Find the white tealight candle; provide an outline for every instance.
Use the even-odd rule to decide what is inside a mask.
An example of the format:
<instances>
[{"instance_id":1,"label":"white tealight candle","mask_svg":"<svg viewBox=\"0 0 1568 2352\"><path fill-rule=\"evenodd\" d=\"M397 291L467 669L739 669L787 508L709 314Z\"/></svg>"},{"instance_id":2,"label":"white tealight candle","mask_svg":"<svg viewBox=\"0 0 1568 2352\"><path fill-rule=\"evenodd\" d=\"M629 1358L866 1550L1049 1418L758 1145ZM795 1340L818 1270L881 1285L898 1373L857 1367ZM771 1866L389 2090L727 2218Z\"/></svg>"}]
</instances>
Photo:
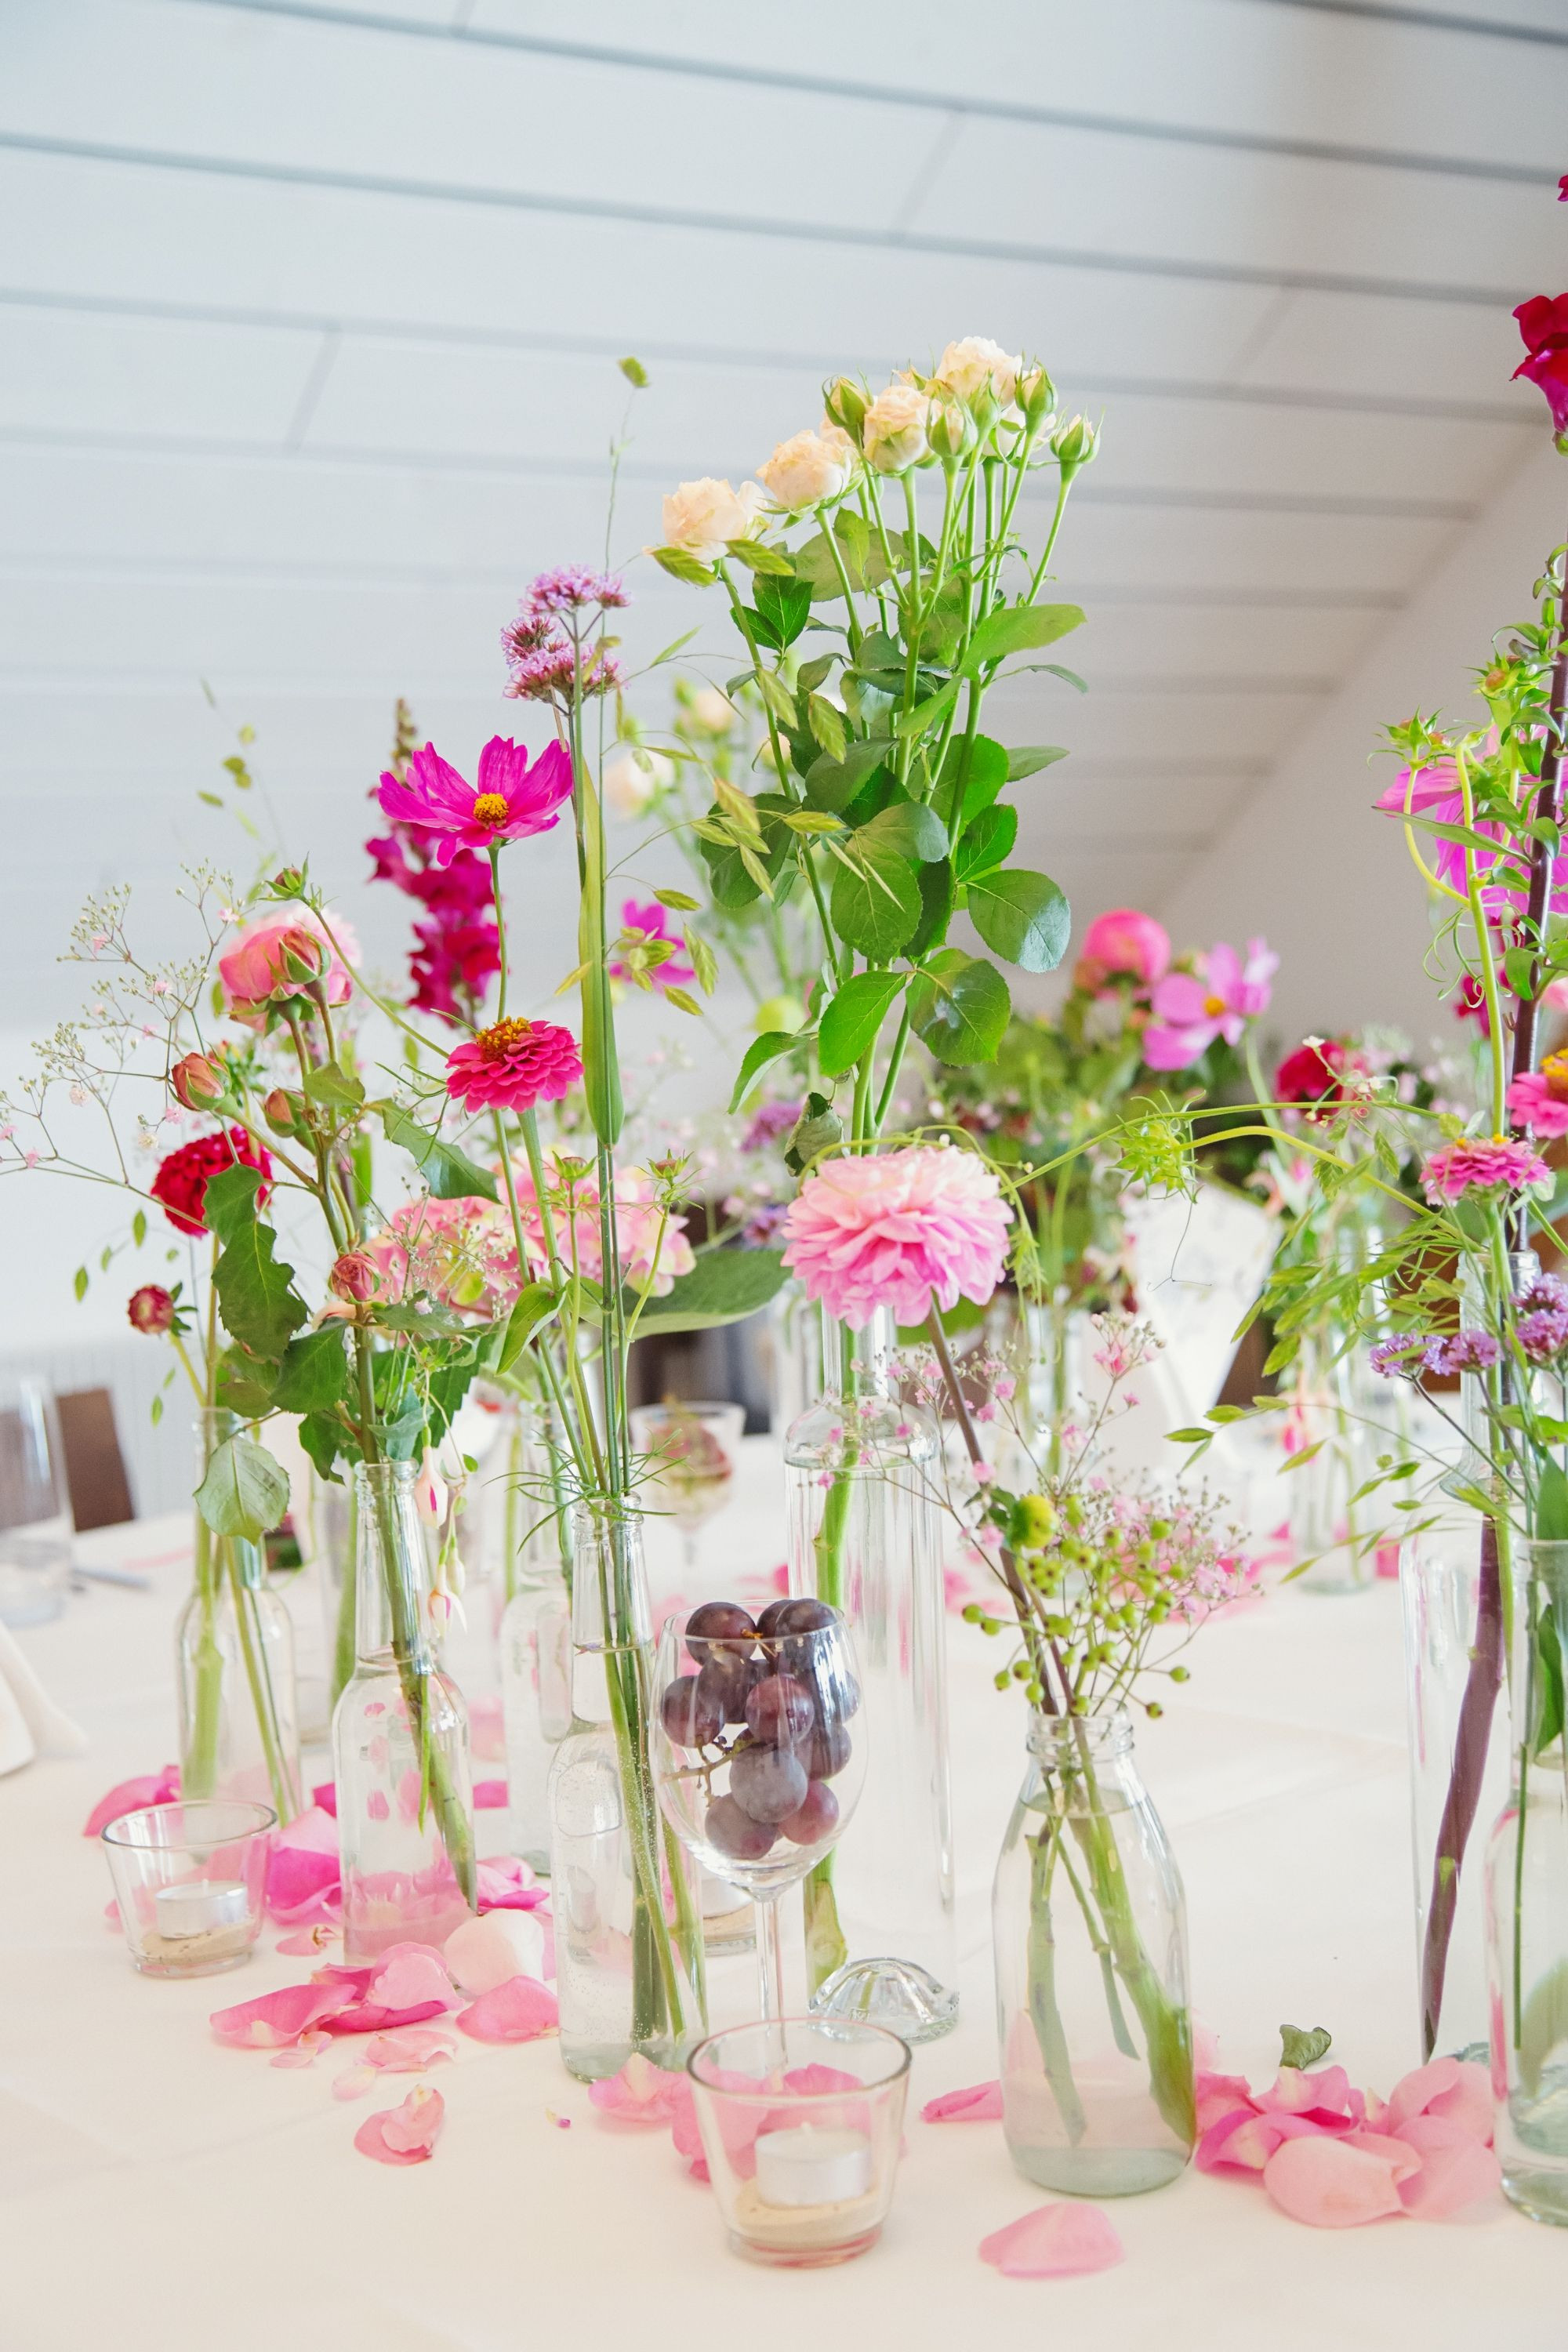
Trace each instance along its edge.
<instances>
[{"instance_id":1,"label":"white tealight candle","mask_svg":"<svg viewBox=\"0 0 1568 2352\"><path fill-rule=\"evenodd\" d=\"M755 2144L756 2189L763 2201L771 2206L797 2208L842 2204L868 2195L872 2184L872 2150L867 2135L849 2129L820 2129L804 2126L761 2135Z\"/></svg>"},{"instance_id":2,"label":"white tealight candle","mask_svg":"<svg viewBox=\"0 0 1568 2352\"><path fill-rule=\"evenodd\" d=\"M167 1938L184 1937L246 1925L250 1913L247 1888L243 1883L197 1880L163 1886L154 1891L154 1910L157 1934Z\"/></svg>"}]
</instances>

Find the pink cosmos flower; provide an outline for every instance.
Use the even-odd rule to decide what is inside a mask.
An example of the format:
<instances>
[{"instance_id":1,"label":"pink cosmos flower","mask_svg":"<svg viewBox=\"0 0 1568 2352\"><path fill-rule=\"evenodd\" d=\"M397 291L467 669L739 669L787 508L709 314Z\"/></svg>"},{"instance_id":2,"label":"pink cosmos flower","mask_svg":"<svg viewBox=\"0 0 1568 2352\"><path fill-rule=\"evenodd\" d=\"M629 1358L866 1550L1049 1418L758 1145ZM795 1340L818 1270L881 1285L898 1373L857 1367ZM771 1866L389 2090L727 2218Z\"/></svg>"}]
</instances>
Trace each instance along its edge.
<instances>
[{"instance_id":1,"label":"pink cosmos flower","mask_svg":"<svg viewBox=\"0 0 1568 2352\"><path fill-rule=\"evenodd\" d=\"M1514 1192L1550 1182L1550 1171L1544 1160L1524 1141L1496 1137L1460 1139L1432 1154L1422 1170L1422 1185L1430 1202L1457 1201L1468 1192L1504 1188Z\"/></svg>"},{"instance_id":2,"label":"pink cosmos flower","mask_svg":"<svg viewBox=\"0 0 1568 2352\"><path fill-rule=\"evenodd\" d=\"M624 958L612 957L606 967L613 977L623 980L633 979L639 969L657 990L689 983L696 978L692 965L684 958L684 942L679 930L671 925L666 910L656 901L642 903L628 898L622 907L621 921L628 950L634 957L640 943L655 940L668 944L675 952L662 961L644 963L639 961L636 968Z\"/></svg>"},{"instance_id":3,"label":"pink cosmos flower","mask_svg":"<svg viewBox=\"0 0 1568 2352\"><path fill-rule=\"evenodd\" d=\"M478 1037L457 1047L448 1057L446 1084L448 1095L470 1110L497 1108L521 1113L541 1101L559 1100L583 1075L583 1061L575 1040L565 1027L511 1015L481 1031Z\"/></svg>"},{"instance_id":4,"label":"pink cosmos flower","mask_svg":"<svg viewBox=\"0 0 1568 2352\"><path fill-rule=\"evenodd\" d=\"M638 1289L650 1287L653 1296L667 1296L677 1278L692 1271L696 1262L683 1217L661 1211L658 1183L646 1169L634 1166L617 1171L616 1181L618 1244L624 1281ZM595 1282L602 1280L603 1267L598 1189L587 1177L567 1180L562 1154L552 1153L546 1157L547 1192L557 1252L564 1266ZM527 1166L515 1166L514 1173L531 1274L547 1273L549 1262L542 1213Z\"/></svg>"},{"instance_id":5,"label":"pink cosmos flower","mask_svg":"<svg viewBox=\"0 0 1568 2352\"><path fill-rule=\"evenodd\" d=\"M1396 817L1425 816L1442 824L1461 824L1464 821L1464 804L1454 761L1441 761L1420 770L1405 768L1373 804L1378 811ZM1493 819L1479 818L1471 830L1500 844L1495 859L1476 852L1480 867L1482 906L1496 923L1522 907L1527 891L1521 882L1488 882L1486 877L1500 861L1521 872L1525 848L1502 858L1503 828ZM1464 845L1433 836L1425 849L1440 881L1462 896L1466 887ZM1559 913L1568 911L1568 853L1558 853L1552 866L1552 908ZM1486 752L1494 752L1498 747L1495 730L1487 737Z\"/></svg>"},{"instance_id":6,"label":"pink cosmos flower","mask_svg":"<svg viewBox=\"0 0 1568 2352\"><path fill-rule=\"evenodd\" d=\"M430 834L434 863L445 867L458 849L488 850L504 841L526 837L552 828L572 789L571 759L559 743L551 743L531 765L526 749L499 736L486 744L479 755L477 787L471 786L427 744L412 754L406 783L387 772L382 777L377 797L384 813L395 822Z\"/></svg>"},{"instance_id":7,"label":"pink cosmos flower","mask_svg":"<svg viewBox=\"0 0 1568 2352\"><path fill-rule=\"evenodd\" d=\"M963 1296L982 1306L989 1300L1004 1270L1011 1212L1001 1198L998 1179L975 1155L953 1146L919 1147L829 1160L807 1180L788 1213L784 1262L799 1276L809 1297L823 1301L835 1316L857 1328L885 1307L906 1327L924 1321L934 1299L945 1311Z\"/></svg>"},{"instance_id":8,"label":"pink cosmos flower","mask_svg":"<svg viewBox=\"0 0 1568 2352\"><path fill-rule=\"evenodd\" d=\"M1530 1134L1553 1139L1568 1133L1568 1052L1559 1051L1544 1057L1538 1071L1522 1075L1512 1081L1507 1095L1507 1106Z\"/></svg>"},{"instance_id":9,"label":"pink cosmos flower","mask_svg":"<svg viewBox=\"0 0 1568 2352\"><path fill-rule=\"evenodd\" d=\"M1218 1036L1233 1046L1240 1042L1247 1022L1266 1011L1271 996L1270 982L1280 961L1259 937L1248 940L1246 962L1227 943L1217 943L1206 958L1203 973L1168 972L1154 987L1152 1001L1153 1017L1143 1037L1143 1060L1150 1069L1174 1071L1190 1066Z\"/></svg>"},{"instance_id":10,"label":"pink cosmos flower","mask_svg":"<svg viewBox=\"0 0 1568 2352\"><path fill-rule=\"evenodd\" d=\"M1099 991L1110 977L1130 975L1144 988L1152 988L1169 970L1172 946L1167 932L1155 919L1139 910L1121 908L1103 913L1089 925L1073 976L1076 988Z\"/></svg>"}]
</instances>

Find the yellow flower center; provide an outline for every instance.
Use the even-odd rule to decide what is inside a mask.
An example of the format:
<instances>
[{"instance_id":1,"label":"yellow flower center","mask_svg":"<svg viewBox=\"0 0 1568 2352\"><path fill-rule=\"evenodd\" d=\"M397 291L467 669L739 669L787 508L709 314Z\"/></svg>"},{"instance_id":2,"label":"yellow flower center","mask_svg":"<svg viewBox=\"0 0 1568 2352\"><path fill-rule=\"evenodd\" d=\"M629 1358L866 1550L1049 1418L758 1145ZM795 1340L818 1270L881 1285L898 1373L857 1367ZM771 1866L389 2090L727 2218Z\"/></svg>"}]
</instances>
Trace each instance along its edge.
<instances>
[{"instance_id":1,"label":"yellow flower center","mask_svg":"<svg viewBox=\"0 0 1568 2352\"><path fill-rule=\"evenodd\" d=\"M487 1061L500 1061L531 1034L531 1024L525 1017L509 1016L481 1032L477 1041L482 1055Z\"/></svg>"},{"instance_id":2,"label":"yellow flower center","mask_svg":"<svg viewBox=\"0 0 1568 2352\"><path fill-rule=\"evenodd\" d=\"M1204 1000L1204 1011L1208 1017L1216 1018L1222 1015L1226 1010L1226 999L1211 993Z\"/></svg>"},{"instance_id":3,"label":"yellow flower center","mask_svg":"<svg viewBox=\"0 0 1568 2352\"><path fill-rule=\"evenodd\" d=\"M1543 1057L1540 1066L1540 1075L1545 1079L1550 1095L1554 1100L1568 1101L1568 1051L1561 1049Z\"/></svg>"},{"instance_id":4,"label":"yellow flower center","mask_svg":"<svg viewBox=\"0 0 1568 2352\"><path fill-rule=\"evenodd\" d=\"M482 793L476 796L472 812L473 820L479 824L490 827L500 827L507 822L510 812L508 803L503 795L495 793Z\"/></svg>"}]
</instances>

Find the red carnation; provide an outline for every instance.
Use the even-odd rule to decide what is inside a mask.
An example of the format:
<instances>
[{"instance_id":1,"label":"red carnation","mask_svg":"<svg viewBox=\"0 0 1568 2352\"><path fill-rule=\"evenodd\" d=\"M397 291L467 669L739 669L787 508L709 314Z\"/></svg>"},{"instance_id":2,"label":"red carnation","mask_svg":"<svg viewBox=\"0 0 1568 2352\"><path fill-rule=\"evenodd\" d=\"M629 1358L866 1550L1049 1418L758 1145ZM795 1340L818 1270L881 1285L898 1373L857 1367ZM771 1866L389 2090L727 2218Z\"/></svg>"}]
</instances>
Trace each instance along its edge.
<instances>
[{"instance_id":1,"label":"red carnation","mask_svg":"<svg viewBox=\"0 0 1568 2352\"><path fill-rule=\"evenodd\" d=\"M1534 297L1516 308L1514 312L1528 355L1514 373L1516 380L1521 374L1537 385L1547 399L1559 445L1568 450L1568 292L1556 298Z\"/></svg>"},{"instance_id":2,"label":"red carnation","mask_svg":"<svg viewBox=\"0 0 1568 2352\"><path fill-rule=\"evenodd\" d=\"M270 1177L270 1157L238 1126L228 1130L200 1137L176 1150L162 1161L150 1189L177 1231L198 1236L207 1231L204 1221L206 1188L211 1177L237 1163L257 1169L265 1179ZM258 1204L265 1202L271 1188L265 1181L258 1192Z\"/></svg>"},{"instance_id":3,"label":"red carnation","mask_svg":"<svg viewBox=\"0 0 1568 2352\"><path fill-rule=\"evenodd\" d=\"M134 1292L128 1302L128 1318L134 1330L150 1335L161 1335L173 1330L175 1318L175 1307L173 1296L168 1290L155 1284L147 1284Z\"/></svg>"},{"instance_id":4,"label":"red carnation","mask_svg":"<svg viewBox=\"0 0 1568 2352\"><path fill-rule=\"evenodd\" d=\"M447 1059L447 1092L472 1111L494 1107L521 1113L541 1100L559 1100L584 1074L577 1043L569 1031L557 1025L510 1016L483 1030L475 1040L458 1046Z\"/></svg>"}]
</instances>

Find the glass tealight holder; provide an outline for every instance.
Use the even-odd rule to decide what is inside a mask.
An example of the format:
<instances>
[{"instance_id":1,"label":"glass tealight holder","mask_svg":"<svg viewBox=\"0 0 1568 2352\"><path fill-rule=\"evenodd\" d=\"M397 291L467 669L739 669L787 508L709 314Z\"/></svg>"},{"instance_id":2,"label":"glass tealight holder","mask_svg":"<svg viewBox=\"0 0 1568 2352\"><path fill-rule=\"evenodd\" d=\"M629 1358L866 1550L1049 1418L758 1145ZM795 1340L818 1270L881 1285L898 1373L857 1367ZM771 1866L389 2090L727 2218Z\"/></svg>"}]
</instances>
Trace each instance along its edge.
<instances>
[{"instance_id":1,"label":"glass tealight holder","mask_svg":"<svg viewBox=\"0 0 1568 2352\"><path fill-rule=\"evenodd\" d=\"M100 1832L123 1931L136 1969L149 1975L176 1978L210 1975L234 1969L249 1959L264 1921L266 1873L276 1813L258 1801L211 1800L153 1807L122 1815Z\"/></svg>"},{"instance_id":2,"label":"glass tealight holder","mask_svg":"<svg viewBox=\"0 0 1568 2352\"><path fill-rule=\"evenodd\" d=\"M687 2062L705 2156L733 2251L749 2260L786 2268L834 2265L865 2252L877 2241L891 2202L900 2147L910 2059L908 2045L884 2028L842 2020L789 2019L730 2029L700 2042Z\"/></svg>"}]
</instances>

